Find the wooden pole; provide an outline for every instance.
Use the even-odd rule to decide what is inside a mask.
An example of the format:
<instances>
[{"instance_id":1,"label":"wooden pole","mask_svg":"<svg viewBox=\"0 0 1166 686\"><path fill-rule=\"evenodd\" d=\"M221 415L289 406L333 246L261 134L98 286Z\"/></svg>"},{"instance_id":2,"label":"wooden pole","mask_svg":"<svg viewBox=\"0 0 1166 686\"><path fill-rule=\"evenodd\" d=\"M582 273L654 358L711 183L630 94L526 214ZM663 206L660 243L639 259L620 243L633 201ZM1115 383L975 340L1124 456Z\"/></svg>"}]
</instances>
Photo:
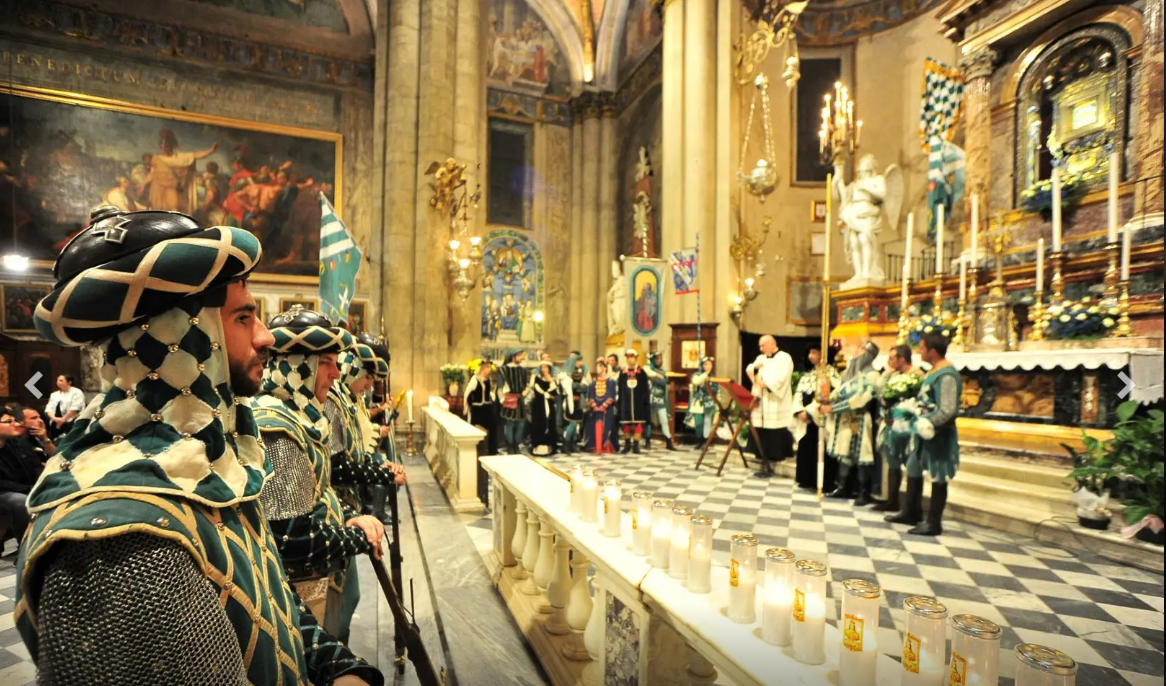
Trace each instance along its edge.
<instances>
[{"instance_id":1,"label":"wooden pole","mask_svg":"<svg viewBox=\"0 0 1166 686\"><path fill-rule=\"evenodd\" d=\"M830 275L831 267L830 263L833 226L832 209L833 175L828 173L826 186L827 190L825 223L826 227L824 265L823 272L820 347L820 361L818 367L819 402L826 402L829 396L828 351L830 336ZM817 463L817 498L820 503L823 496L825 465L826 439L825 431L819 426L818 458ZM823 415L819 415L819 422Z\"/></svg>"}]
</instances>

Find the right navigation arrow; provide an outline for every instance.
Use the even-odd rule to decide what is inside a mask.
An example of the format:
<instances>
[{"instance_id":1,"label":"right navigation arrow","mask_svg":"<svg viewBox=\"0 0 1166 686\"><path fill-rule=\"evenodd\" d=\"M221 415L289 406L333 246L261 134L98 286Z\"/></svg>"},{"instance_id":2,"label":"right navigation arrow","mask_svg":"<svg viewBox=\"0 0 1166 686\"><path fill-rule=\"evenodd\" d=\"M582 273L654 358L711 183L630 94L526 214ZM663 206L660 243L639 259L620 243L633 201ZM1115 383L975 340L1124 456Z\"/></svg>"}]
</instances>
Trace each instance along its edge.
<instances>
[{"instance_id":1,"label":"right navigation arrow","mask_svg":"<svg viewBox=\"0 0 1166 686\"><path fill-rule=\"evenodd\" d=\"M1119 378L1125 385L1119 393L1119 398L1124 400L1127 396L1131 394L1135 387L1133 380L1123 371L1118 373Z\"/></svg>"}]
</instances>

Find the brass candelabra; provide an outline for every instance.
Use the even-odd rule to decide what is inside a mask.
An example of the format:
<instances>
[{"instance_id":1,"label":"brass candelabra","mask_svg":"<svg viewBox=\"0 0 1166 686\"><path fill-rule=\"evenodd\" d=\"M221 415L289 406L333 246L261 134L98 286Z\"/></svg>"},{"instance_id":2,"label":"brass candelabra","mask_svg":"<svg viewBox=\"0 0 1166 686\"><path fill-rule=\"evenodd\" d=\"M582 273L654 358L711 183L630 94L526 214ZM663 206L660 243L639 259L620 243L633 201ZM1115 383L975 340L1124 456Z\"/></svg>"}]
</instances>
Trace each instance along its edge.
<instances>
[{"instance_id":1,"label":"brass candelabra","mask_svg":"<svg viewBox=\"0 0 1166 686\"><path fill-rule=\"evenodd\" d=\"M1119 259L1121 248L1120 241L1114 241L1105 245L1105 250L1107 258L1107 267L1104 279L1104 303L1108 306L1115 306L1119 299Z\"/></svg>"},{"instance_id":2,"label":"brass candelabra","mask_svg":"<svg viewBox=\"0 0 1166 686\"><path fill-rule=\"evenodd\" d=\"M933 296L933 314L937 319L942 315L943 295L943 281L944 277L943 273L936 273L936 284Z\"/></svg>"},{"instance_id":3,"label":"brass candelabra","mask_svg":"<svg viewBox=\"0 0 1166 686\"><path fill-rule=\"evenodd\" d=\"M907 307L901 306L897 325L898 329L897 344L900 345L904 345L908 343L909 337L909 330L910 326L907 314Z\"/></svg>"},{"instance_id":4,"label":"brass candelabra","mask_svg":"<svg viewBox=\"0 0 1166 686\"><path fill-rule=\"evenodd\" d=\"M407 433L406 450L406 456L413 456L417 455L414 432L414 420L408 420L406 423L408 427Z\"/></svg>"},{"instance_id":5,"label":"brass candelabra","mask_svg":"<svg viewBox=\"0 0 1166 686\"><path fill-rule=\"evenodd\" d=\"M953 344L957 346L962 350L966 352L970 347L965 335L966 323L966 312L965 314L966 302L962 297L958 302L958 310L956 318L956 331L953 340Z\"/></svg>"},{"instance_id":6,"label":"brass candelabra","mask_svg":"<svg viewBox=\"0 0 1166 686\"><path fill-rule=\"evenodd\" d=\"M1031 341L1040 341L1044 340L1045 309L1043 301L1044 295L1043 283L1037 283L1034 295L1034 303L1029 314L1029 319L1032 325L1032 328L1027 338Z\"/></svg>"},{"instance_id":7,"label":"brass candelabra","mask_svg":"<svg viewBox=\"0 0 1166 686\"><path fill-rule=\"evenodd\" d=\"M976 336L975 322L974 319L977 305L979 298L979 275L980 269L973 260L973 265L968 268L968 281L967 302L971 304L971 311L967 316L970 321L966 322L966 331L964 337L964 352L968 351L971 344L975 342Z\"/></svg>"},{"instance_id":8,"label":"brass candelabra","mask_svg":"<svg viewBox=\"0 0 1166 686\"><path fill-rule=\"evenodd\" d=\"M1124 279L1119 281L1119 289L1118 304L1119 312L1117 326L1112 334L1113 337L1122 338L1132 337L1134 334L1130 323L1129 308L1130 310L1129 297L1129 281Z\"/></svg>"},{"instance_id":9,"label":"brass candelabra","mask_svg":"<svg viewBox=\"0 0 1166 686\"><path fill-rule=\"evenodd\" d=\"M1062 302L1064 298L1063 287L1064 287L1063 270L1065 256L1063 251L1051 252L1049 258L1052 266L1051 293L1051 302L1055 304Z\"/></svg>"}]
</instances>

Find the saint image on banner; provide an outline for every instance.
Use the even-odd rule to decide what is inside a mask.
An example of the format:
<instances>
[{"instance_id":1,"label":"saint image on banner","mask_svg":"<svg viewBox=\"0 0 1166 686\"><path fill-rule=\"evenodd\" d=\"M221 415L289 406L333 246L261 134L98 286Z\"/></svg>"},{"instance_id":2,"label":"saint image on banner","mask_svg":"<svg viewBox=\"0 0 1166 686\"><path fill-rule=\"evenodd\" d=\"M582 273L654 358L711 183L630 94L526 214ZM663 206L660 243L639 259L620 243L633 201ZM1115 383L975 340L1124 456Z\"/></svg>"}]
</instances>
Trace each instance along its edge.
<instances>
[{"instance_id":1,"label":"saint image on banner","mask_svg":"<svg viewBox=\"0 0 1166 686\"><path fill-rule=\"evenodd\" d=\"M635 331L640 335L649 336L655 333L659 327L661 318L660 309L660 274L650 266L640 266L632 273L632 320Z\"/></svg>"}]
</instances>

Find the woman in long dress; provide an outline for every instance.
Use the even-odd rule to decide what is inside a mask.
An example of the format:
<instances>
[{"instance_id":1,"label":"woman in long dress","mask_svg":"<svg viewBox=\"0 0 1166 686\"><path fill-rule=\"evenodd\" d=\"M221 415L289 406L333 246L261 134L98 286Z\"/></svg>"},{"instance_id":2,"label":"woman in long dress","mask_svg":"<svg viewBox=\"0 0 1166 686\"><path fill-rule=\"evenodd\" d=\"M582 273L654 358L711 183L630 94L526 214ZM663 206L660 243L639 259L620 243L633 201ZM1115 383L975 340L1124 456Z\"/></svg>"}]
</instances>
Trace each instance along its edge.
<instances>
[{"instance_id":1,"label":"woman in long dress","mask_svg":"<svg viewBox=\"0 0 1166 686\"><path fill-rule=\"evenodd\" d=\"M556 444L554 406L560 394L560 387L553 375L552 366L548 361L540 364L538 376L532 381L531 387L533 394L531 405L531 431L533 454L541 456L549 455L555 450Z\"/></svg>"},{"instance_id":2,"label":"woman in long dress","mask_svg":"<svg viewBox=\"0 0 1166 686\"><path fill-rule=\"evenodd\" d=\"M588 406L589 412L586 422L586 449L599 453L615 453L612 440L613 427L617 427L615 404L616 400L616 381L611 380L608 375L607 361L600 357L595 364L595 378L588 391Z\"/></svg>"}]
</instances>

